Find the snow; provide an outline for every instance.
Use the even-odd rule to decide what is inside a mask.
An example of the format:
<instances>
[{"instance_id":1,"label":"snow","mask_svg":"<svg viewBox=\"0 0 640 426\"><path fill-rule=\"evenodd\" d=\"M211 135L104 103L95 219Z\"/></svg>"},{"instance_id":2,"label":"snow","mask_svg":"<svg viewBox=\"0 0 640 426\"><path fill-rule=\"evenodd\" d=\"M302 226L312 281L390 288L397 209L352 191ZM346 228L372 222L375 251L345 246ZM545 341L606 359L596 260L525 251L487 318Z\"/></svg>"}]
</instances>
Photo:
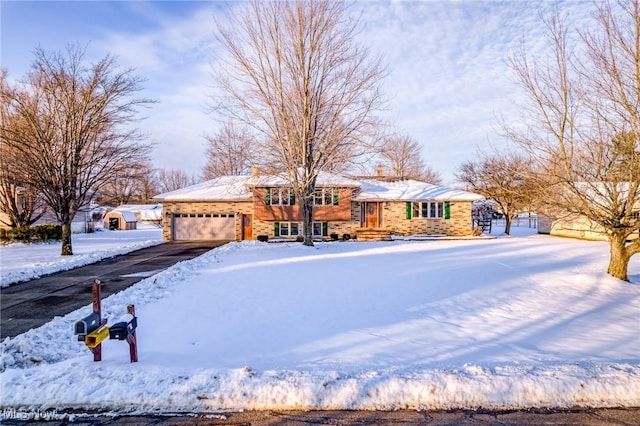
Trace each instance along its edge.
<instances>
[{"instance_id":1,"label":"snow","mask_svg":"<svg viewBox=\"0 0 640 426\"><path fill-rule=\"evenodd\" d=\"M157 195L153 197L154 200L169 201L183 201L187 200L208 201L252 201L252 194L247 186L247 182L251 179L251 176L222 176L173 191Z\"/></svg>"},{"instance_id":2,"label":"snow","mask_svg":"<svg viewBox=\"0 0 640 426\"><path fill-rule=\"evenodd\" d=\"M35 410L94 410L116 414L133 413L219 412L224 410L293 409L500 409L640 406L640 256L633 257L629 266L630 284L607 276L608 246L604 242L583 241L539 235L529 228L513 228L514 236L498 235L503 229L494 226L494 239L319 243L310 248L297 243L233 242L170 268L102 301L103 313L112 325L125 314L127 304L136 304L139 363L130 363L127 343L108 340L103 343L103 361L95 363L89 350L73 336L73 323L91 313L90 299L85 307L14 338L8 338L1 344L0 377L2 399L0 408ZM3 250L9 263L19 264L25 258ZM82 251L82 240L77 240L75 248Z\"/></svg>"},{"instance_id":3,"label":"snow","mask_svg":"<svg viewBox=\"0 0 640 426\"><path fill-rule=\"evenodd\" d=\"M100 228L92 233L72 234L72 240L73 256L61 256L61 242L26 244L19 243L0 246L0 287L7 287L12 284L37 278L44 275L75 268L96 262L100 260L162 243L162 229L156 226L140 224L138 230L116 231L111 231Z\"/></svg>"},{"instance_id":4,"label":"snow","mask_svg":"<svg viewBox=\"0 0 640 426\"><path fill-rule=\"evenodd\" d=\"M355 201L389 200L410 201L414 200L453 201L476 201L485 200L484 196L466 191L435 185L413 180L405 180L389 182L371 180L362 182L361 190L354 199Z\"/></svg>"}]
</instances>

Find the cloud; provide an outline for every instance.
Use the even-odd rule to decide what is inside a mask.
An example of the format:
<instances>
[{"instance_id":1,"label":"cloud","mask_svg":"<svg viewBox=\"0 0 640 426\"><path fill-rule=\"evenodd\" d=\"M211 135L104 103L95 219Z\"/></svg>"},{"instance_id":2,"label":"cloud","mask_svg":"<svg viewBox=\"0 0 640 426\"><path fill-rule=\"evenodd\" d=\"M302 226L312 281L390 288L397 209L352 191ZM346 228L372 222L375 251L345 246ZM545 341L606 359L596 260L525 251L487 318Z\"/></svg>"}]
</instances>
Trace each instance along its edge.
<instances>
[{"instance_id":1,"label":"cloud","mask_svg":"<svg viewBox=\"0 0 640 426\"><path fill-rule=\"evenodd\" d=\"M450 182L459 164L473 158L478 148L492 142L502 143L493 129L496 116L517 117L510 99L521 95L504 60L522 39L526 40L529 52L540 57L547 54L544 49L545 30L540 17L557 6L582 27L588 26L592 3L584 0L527 2L515 0L427 0L423 1L360 1L353 4L353 15L360 16L362 28L358 41L370 47L372 53L383 55L389 66L389 77L383 82L389 105L384 117L397 124L397 130L411 135L422 144L426 162ZM108 52L117 56L119 65L136 68L137 73L146 79L144 96L158 100L139 127L158 145L153 159L158 167L179 168L196 175L204 164L204 134L214 132L218 125L204 112L212 90L211 67L215 16L221 16L227 3L188 1L137 1L133 2L59 2L52 8L45 2L29 3L31 8L19 8L9 2L9 15L3 17L3 64L6 57L7 35L4 28L28 28L29 43L38 37L61 50L67 42L87 42L90 54L100 58ZM50 25L29 27L30 17L50 15ZM23 23L19 26L14 10L20 9Z\"/></svg>"}]
</instances>

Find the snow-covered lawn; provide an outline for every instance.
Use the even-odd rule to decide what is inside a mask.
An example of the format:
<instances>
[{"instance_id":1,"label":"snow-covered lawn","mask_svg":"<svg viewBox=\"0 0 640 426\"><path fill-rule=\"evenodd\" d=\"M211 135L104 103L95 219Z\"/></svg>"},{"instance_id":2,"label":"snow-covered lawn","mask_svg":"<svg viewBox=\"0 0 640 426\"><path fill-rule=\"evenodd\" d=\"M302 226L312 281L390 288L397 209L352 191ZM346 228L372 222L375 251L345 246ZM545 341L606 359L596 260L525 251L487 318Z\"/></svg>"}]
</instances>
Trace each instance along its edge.
<instances>
[{"instance_id":1,"label":"snow-covered lawn","mask_svg":"<svg viewBox=\"0 0 640 426\"><path fill-rule=\"evenodd\" d=\"M72 237L73 256L60 256L61 246L60 242L33 244L12 244L0 246L0 287L6 287L12 284L37 278L43 275L71 269L93 263L103 259L162 243L162 231L160 227L140 225L140 229L134 230L119 231L99 230L93 233L75 234Z\"/></svg>"},{"instance_id":2,"label":"snow-covered lawn","mask_svg":"<svg viewBox=\"0 0 640 426\"><path fill-rule=\"evenodd\" d=\"M20 407L31 410L75 408L120 413L143 412L201 412L248 409L415 409L640 406L640 256L633 257L630 266L631 284L607 277L608 244L535 235L527 228L515 228L515 236L484 240L468 240L318 243L313 249L294 243L233 242L190 261L182 262L103 301L103 313L113 324L133 302L138 316L139 363L130 363L127 343L107 340L103 345L103 361L95 364L89 350L73 336L73 323L90 312L89 299L86 307L2 343L0 408Z\"/></svg>"}]
</instances>

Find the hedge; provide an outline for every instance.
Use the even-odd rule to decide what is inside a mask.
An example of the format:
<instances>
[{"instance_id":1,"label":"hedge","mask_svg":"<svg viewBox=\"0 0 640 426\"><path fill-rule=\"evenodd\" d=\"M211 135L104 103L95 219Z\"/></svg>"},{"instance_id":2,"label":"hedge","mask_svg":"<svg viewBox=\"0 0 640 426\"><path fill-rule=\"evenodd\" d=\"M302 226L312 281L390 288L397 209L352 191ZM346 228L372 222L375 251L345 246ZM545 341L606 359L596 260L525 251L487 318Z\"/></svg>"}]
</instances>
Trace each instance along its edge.
<instances>
[{"instance_id":1,"label":"hedge","mask_svg":"<svg viewBox=\"0 0 640 426\"><path fill-rule=\"evenodd\" d=\"M29 243L36 242L43 242L63 239L62 238L62 229L61 225L40 225L38 226L28 227L6 228L0 229L0 241L4 243L17 242Z\"/></svg>"}]
</instances>

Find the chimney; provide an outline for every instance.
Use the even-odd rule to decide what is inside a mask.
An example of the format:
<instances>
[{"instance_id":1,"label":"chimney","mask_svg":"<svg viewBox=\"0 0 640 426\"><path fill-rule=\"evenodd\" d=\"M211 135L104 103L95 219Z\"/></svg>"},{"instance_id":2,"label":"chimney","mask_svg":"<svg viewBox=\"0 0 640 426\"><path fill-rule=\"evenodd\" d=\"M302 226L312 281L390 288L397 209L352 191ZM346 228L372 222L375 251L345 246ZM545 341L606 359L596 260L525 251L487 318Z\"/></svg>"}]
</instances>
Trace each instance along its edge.
<instances>
[{"instance_id":1,"label":"chimney","mask_svg":"<svg viewBox=\"0 0 640 426\"><path fill-rule=\"evenodd\" d=\"M378 177L382 177L383 175L383 170L384 172L383 166L379 165L376 170L377 176Z\"/></svg>"},{"instance_id":2,"label":"chimney","mask_svg":"<svg viewBox=\"0 0 640 426\"><path fill-rule=\"evenodd\" d=\"M259 166L255 165L253 166L252 167L252 177L255 178L259 177L260 173L260 169Z\"/></svg>"}]
</instances>

